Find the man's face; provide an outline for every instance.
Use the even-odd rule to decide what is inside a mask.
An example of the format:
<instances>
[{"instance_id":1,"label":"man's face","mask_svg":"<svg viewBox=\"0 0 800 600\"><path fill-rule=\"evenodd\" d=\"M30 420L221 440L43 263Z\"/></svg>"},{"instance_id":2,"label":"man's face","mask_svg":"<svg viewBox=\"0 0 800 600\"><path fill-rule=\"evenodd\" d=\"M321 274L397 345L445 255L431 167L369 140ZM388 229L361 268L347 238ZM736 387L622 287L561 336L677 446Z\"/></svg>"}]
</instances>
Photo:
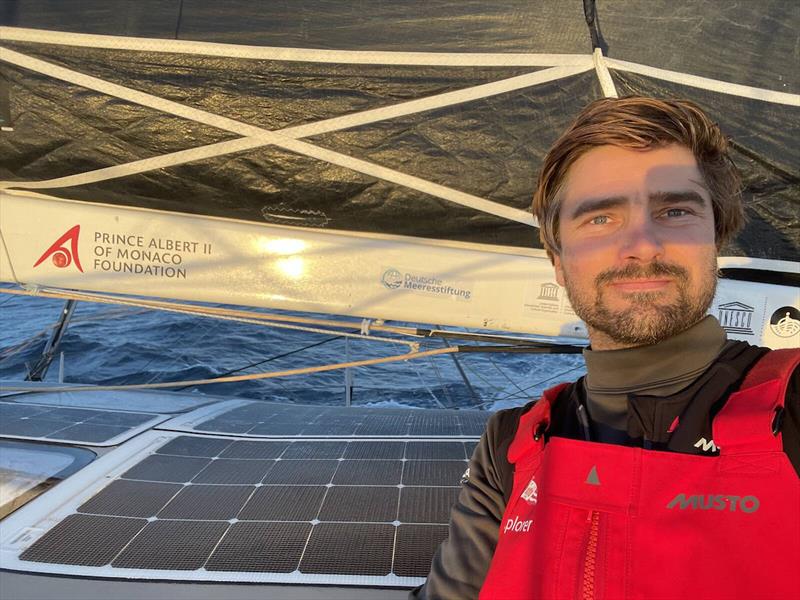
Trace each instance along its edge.
<instances>
[{"instance_id":1,"label":"man's face","mask_svg":"<svg viewBox=\"0 0 800 600\"><path fill-rule=\"evenodd\" d=\"M587 324L592 347L599 350L651 344L681 332L701 319L713 300L716 286L716 254L714 220L710 198L692 153L680 144L641 151L609 146L594 148L579 158L567 172L559 215L561 251L554 259L557 281L565 287L574 310Z\"/></svg>"}]
</instances>

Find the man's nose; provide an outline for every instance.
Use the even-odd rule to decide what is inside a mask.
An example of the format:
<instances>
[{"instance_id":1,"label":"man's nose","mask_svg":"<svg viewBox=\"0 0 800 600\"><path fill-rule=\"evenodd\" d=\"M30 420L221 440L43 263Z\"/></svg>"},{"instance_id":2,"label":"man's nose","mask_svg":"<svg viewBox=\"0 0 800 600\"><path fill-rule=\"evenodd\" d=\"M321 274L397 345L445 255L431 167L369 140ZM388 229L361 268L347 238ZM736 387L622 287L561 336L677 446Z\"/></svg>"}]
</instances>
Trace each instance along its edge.
<instances>
[{"instance_id":1,"label":"man's nose","mask_svg":"<svg viewBox=\"0 0 800 600\"><path fill-rule=\"evenodd\" d=\"M663 256L664 249L657 225L652 219L644 217L628 223L622 233L623 238L620 248L620 257L624 260L636 260L644 262L649 262Z\"/></svg>"}]
</instances>

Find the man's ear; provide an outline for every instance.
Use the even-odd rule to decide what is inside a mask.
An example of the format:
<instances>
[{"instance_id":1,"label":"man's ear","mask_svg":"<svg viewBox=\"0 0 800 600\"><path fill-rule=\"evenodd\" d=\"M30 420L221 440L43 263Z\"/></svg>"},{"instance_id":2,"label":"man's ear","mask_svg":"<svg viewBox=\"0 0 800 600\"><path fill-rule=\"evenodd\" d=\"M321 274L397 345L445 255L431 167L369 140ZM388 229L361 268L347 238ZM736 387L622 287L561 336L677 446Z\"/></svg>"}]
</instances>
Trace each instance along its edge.
<instances>
[{"instance_id":1,"label":"man's ear","mask_svg":"<svg viewBox=\"0 0 800 600\"><path fill-rule=\"evenodd\" d=\"M560 286L565 287L565 283L562 263L560 255L554 253L552 256L552 260L555 272L556 280Z\"/></svg>"}]
</instances>

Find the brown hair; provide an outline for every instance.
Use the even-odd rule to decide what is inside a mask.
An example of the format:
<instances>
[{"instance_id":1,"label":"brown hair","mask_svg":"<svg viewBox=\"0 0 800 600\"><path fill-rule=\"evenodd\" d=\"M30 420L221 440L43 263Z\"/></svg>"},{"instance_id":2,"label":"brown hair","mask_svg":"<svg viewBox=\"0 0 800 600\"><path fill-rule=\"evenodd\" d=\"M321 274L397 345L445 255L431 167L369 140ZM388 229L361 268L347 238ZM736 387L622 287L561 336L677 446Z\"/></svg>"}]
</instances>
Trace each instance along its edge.
<instances>
[{"instance_id":1,"label":"brown hair","mask_svg":"<svg viewBox=\"0 0 800 600\"><path fill-rule=\"evenodd\" d=\"M559 221L562 188L570 166L583 154L597 146L610 145L634 149L648 149L676 143L684 146L692 151L710 194L714 216L716 244L718 249L739 231L744 222L740 176L728 153L728 140L697 104L686 100L662 100L644 97L631 96L623 98L608 98L597 100L588 105L555 143L545 157L533 201L533 212L539 222L541 240L551 259L560 252Z\"/></svg>"}]
</instances>

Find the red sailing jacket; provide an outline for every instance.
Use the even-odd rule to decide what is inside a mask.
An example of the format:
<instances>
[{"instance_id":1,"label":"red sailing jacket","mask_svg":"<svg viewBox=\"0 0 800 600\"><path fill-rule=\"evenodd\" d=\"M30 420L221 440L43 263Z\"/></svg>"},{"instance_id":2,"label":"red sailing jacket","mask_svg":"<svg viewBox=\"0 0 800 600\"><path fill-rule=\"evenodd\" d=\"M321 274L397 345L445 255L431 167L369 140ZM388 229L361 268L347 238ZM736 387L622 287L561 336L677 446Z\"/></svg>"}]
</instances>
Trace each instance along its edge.
<instances>
[{"instance_id":1,"label":"red sailing jacket","mask_svg":"<svg viewBox=\"0 0 800 600\"><path fill-rule=\"evenodd\" d=\"M750 370L739 390L731 396L712 422L713 440L721 453L715 457L655 451L553 437L546 444L542 433L549 422L550 407L564 386L553 387L521 420L507 457L515 467L513 491L502 520L499 540L479 598L484 599L680 599L705 600L728 598L764 599L797 598L800 593L800 480L783 450L780 434L772 434L773 418L783 405L790 375L800 362L800 350L782 350L768 353Z\"/></svg>"}]
</instances>

